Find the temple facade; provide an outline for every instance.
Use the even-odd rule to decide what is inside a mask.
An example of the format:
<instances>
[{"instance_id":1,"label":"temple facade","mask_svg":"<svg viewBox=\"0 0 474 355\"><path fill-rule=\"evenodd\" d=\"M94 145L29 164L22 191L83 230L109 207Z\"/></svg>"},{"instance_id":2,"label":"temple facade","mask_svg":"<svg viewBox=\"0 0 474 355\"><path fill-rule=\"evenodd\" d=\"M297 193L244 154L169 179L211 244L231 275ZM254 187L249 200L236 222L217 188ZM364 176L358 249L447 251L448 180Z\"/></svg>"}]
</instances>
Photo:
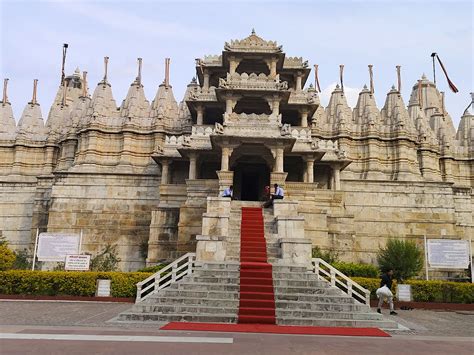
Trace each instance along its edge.
<instances>
[{"instance_id":1,"label":"temple facade","mask_svg":"<svg viewBox=\"0 0 474 355\"><path fill-rule=\"evenodd\" d=\"M397 87L390 88L382 109L377 108L373 90L364 87L354 108L348 106L342 85L333 91L327 107L321 107L316 87L307 84L311 69L303 58L287 56L276 42L264 40L253 32L248 38L226 42L222 54L196 59L196 78L190 82L181 103L176 102L169 78L169 60L166 61L166 76L151 103L146 99L141 81L141 59L138 75L119 107L113 96L107 70L91 96L88 91L86 74L78 71L64 79L46 120L36 99L36 81L33 96L16 125L5 87L0 109L0 231L13 248L33 250L36 230L55 232L83 232L84 251L95 254L108 245L117 245L122 269L129 270L173 259L194 250L204 234L219 234L225 250L225 231L211 232L208 227L221 224L220 211L232 220L232 213L209 205L227 186L234 185L234 203L262 201L265 186L279 184L285 191L285 201L292 202L294 221L285 225L298 229L299 235L324 250L334 250L343 260L374 263L379 248L390 238L414 239L421 244L424 237L468 238L474 234L473 208L474 162L474 107L472 102L463 114L457 132L444 105L443 94L424 76L415 83L407 107ZM218 224L208 222L215 217Z\"/></svg>"}]
</instances>

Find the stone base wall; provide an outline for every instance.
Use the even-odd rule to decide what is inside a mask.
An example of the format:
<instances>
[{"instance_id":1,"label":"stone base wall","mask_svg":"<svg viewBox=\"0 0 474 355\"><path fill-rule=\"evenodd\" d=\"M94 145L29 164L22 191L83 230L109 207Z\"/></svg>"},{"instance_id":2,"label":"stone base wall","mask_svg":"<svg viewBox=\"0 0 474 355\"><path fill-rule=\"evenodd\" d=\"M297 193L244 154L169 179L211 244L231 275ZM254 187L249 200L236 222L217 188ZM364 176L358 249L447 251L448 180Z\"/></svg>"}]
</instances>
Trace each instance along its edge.
<instances>
[{"instance_id":1,"label":"stone base wall","mask_svg":"<svg viewBox=\"0 0 474 355\"><path fill-rule=\"evenodd\" d=\"M52 190L48 226L48 232L74 232L79 233L83 229L83 250L94 255L101 251L107 244L116 245L121 260L120 265L121 270L134 270L145 265L147 254L147 247L150 231L151 211L157 207L159 195L158 186L158 180L155 176L137 175L111 175L69 174L62 177L58 177Z\"/></svg>"}]
</instances>

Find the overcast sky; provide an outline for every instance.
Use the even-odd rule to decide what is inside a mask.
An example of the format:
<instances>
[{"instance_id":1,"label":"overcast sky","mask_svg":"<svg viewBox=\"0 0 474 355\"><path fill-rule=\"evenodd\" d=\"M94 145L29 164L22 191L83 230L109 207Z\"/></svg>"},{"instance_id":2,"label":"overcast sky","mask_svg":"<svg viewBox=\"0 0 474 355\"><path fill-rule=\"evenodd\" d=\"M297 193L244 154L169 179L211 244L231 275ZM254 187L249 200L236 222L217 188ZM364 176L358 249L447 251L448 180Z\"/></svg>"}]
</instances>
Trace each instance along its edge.
<instances>
[{"instance_id":1,"label":"overcast sky","mask_svg":"<svg viewBox=\"0 0 474 355\"><path fill-rule=\"evenodd\" d=\"M38 100L46 117L60 81L62 43L69 43L66 73L71 74L76 67L88 71L89 85L92 92L103 75L103 56L109 56L109 78L117 105L123 100L130 84L137 75L136 57L143 57L143 81L148 99L152 100L164 76L164 57L171 57L171 81L176 99L181 101L186 86L195 74L194 59L209 54L221 54L225 40L245 38L254 27L258 35L268 40L276 40L289 56L300 56L320 66L321 102L327 104L329 95L338 79L339 64L345 64L344 82L350 106L354 106L360 89L368 82L367 64L374 64L376 98L380 109L387 93L396 80L395 65L402 65L402 92L406 105L413 85L423 72L432 79L431 52L439 54L459 92L455 94L451 92L439 68L437 72L438 89L446 92L446 105L457 127L461 115L470 101L469 92L473 91L473 1L222 1L45 1L0 0L1 22L1 47L0 66L1 78L10 78L8 95L18 121L25 105L31 98L33 79L38 78Z\"/></svg>"}]
</instances>

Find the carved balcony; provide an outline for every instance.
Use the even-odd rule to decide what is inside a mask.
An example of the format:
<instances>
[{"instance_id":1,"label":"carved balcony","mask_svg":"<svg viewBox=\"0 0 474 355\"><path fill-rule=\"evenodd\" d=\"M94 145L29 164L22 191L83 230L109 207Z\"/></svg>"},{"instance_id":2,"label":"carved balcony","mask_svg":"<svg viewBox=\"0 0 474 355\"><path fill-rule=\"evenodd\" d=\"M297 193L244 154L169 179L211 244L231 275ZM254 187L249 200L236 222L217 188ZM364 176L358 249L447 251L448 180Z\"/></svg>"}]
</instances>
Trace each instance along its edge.
<instances>
[{"instance_id":1,"label":"carved balcony","mask_svg":"<svg viewBox=\"0 0 474 355\"><path fill-rule=\"evenodd\" d=\"M288 83L284 81L280 81L278 74L274 77L268 76L263 73L259 74L253 73L250 74L244 73L241 74L237 73L232 74L228 73L226 79L220 78L219 81L219 88L222 89L247 90L270 91L284 91L288 90Z\"/></svg>"}]
</instances>

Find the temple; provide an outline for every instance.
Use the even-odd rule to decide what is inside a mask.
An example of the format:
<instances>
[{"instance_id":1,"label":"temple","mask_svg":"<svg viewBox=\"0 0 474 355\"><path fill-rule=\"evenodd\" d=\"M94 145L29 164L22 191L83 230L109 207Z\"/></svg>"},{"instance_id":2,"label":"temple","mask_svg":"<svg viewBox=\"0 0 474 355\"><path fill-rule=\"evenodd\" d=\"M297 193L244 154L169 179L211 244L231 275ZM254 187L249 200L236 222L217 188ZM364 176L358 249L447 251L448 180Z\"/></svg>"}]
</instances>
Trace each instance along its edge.
<instances>
[{"instance_id":1,"label":"temple","mask_svg":"<svg viewBox=\"0 0 474 355\"><path fill-rule=\"evenodd\" d=\"M129 270L175 259L188 252L195 252L202 261L238 261L239 208L261 206L265 186L279 184L285 190L285 198L264 213L269 262L277 263L279 259L302 265L307 263L312 246L337 252L343 260L374 263L377 251L390 238L412 239L422 243L424 236L467 238L474 235L473 211L474 157L474 107L472 102L464 112L457 132L444 105L444 95L424 75L415 83L407 106L395 85L388 91L383 109L377 108L373 88L364 87L354 108L348 106L343 87L339 86L333 91L327 108L320 105L317 85L307 84L312 68L300 57L288 57L276 42L264 40L253 32L245 39L226 42L222 54L196 59L196 76L189 84L181 102L175 100L169 74L170 61L166 60L165 78L151 103L145 97L141 77L141 58L137 76L119 107L113 96L106 61L104 76L90 96L86 75L78 70L63 80L45 122L36 95L36 80L31 98L17 125L8 99L6 80L0 108L0 232L14 248L32 250L37 228L41 231L83 231L85 251L95 254L107 245L117 245L122 269ZM234 200L219 198L222 191L232 184L234 188Z\"/></svg>"}]
</instances>

